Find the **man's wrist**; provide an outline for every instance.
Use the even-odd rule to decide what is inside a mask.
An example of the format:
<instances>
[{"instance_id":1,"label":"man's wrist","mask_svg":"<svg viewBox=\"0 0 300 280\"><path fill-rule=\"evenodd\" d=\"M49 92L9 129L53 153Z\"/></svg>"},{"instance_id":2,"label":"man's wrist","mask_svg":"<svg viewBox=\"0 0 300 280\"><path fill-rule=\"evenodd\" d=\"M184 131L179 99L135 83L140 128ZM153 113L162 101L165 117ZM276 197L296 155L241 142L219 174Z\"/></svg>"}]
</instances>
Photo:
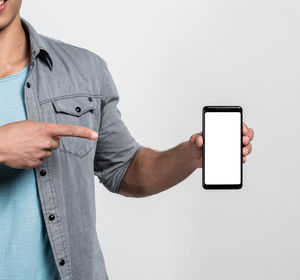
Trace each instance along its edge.
<instances>
[{"instance_id":1,"label":"man's wrist","mask_svg":"<svg viewBox=\"0 0 300 280\"><path fill-rule=\"evenodd\" d=\"M190 162L193 168L194 169L201 168L202 166L202 153L201 149L197 147L192 143L190 141L186 141L185 143L184 141L184 146Z\"/></svg>"}]
</instances>

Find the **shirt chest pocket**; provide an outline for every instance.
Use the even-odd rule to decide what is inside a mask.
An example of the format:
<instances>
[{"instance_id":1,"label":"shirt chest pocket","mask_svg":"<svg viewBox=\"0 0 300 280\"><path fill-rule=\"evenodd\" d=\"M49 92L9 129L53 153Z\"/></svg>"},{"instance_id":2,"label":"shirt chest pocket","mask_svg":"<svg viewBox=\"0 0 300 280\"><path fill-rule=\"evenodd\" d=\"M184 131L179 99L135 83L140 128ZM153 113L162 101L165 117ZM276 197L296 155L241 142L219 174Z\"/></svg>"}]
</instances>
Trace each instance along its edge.
<instances>
[{"instance_id":1,"label":"shirt chest pocket","mask_svg":"<svg viewBox=\"0 0 300 280\"><path fill-rule=\"evenodd\" d=\"M88 96L73 96L71 97L64 97L57 99L51 101L55 110L55 116L57 123L64 124L69 124L81 126L89 128L98 131L98 123L100 106L97 106L97 102L99 101L99 98ZM60 145L59 150L60 150L73 156L82 157L88 154L92 149L95 141L93 140L77 137L62 136L60 140Z\"/></svg>"}]
</instances>

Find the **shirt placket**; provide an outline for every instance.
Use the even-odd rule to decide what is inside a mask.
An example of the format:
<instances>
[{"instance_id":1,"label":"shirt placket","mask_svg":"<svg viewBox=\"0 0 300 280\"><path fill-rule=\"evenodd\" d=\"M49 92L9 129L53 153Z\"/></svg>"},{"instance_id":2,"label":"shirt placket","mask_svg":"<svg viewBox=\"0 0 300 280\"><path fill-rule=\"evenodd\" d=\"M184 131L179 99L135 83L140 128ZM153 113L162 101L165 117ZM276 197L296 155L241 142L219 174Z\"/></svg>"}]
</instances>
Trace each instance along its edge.
<instances>
[{"instance_id":1,"label":"shirt placket","mask_svg":"<svg viewBox=\"0 0 300 280\"><path fill-rule=\"evenodd\" d=\"M41 207L49 239L52 249L55 261L62 280L68 280L72 279L70 257L67 252L66 247L66 241L64 238L62 223L60 217L60 211L58 208L57 201L53 184L53 176L50 164L46 158L44 158L41 165L34 168L37 184ZM33 50L31 55L33 55L25 82L24 89L24 99L27 117L28 120L41 121L39 103L33 89L33 84L39 82L33 80L31 72L35 70L34 66L36 62L35 59L38 50Z\"/></svg>"}]
</instances>

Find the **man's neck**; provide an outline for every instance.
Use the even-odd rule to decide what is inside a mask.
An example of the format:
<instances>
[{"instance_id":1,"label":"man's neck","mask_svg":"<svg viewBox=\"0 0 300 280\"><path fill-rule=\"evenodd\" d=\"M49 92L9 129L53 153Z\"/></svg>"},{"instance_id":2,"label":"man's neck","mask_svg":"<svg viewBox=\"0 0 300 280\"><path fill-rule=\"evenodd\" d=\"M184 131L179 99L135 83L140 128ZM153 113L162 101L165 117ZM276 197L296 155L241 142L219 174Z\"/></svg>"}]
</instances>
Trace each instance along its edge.
<instances>
[{"instance_id":1,"label":"man's neck","mask_svg":"<svg viewBox=\"0 0 300 280\"><path fill-rule=\"evenodd\" d=\"M30 61L31 57L30 46L29 39L24 30L21 23L20 15L18 14L10 24L4 29L0 31L0 77L5 77L11 75L20 71L27 66Z\"/></svg>"}]
</instances>

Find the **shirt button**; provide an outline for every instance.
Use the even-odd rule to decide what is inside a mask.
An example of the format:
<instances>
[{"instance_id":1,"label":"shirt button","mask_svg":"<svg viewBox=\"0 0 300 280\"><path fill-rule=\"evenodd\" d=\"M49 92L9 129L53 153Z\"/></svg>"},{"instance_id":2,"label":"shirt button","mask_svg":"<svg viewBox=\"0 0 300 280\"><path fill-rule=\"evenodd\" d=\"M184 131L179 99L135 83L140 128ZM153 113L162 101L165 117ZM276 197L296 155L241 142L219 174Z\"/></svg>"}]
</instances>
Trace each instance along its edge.
<instances>
[{"instance_id":1,"label":"shirt button","mask_svg":"<svg viewBox=\"0 0 300 280\"><path fill-rule=\"evenodd\" d=\"M27 88L31 88L29 87L31 86L29 82L26 83Z\"/></svg>"},{"instance_id":2,"label":"shirt button","mask_svg":"<svg viewBox=\"0 0 300 280\"><path fill-rule=\"evenodd\" d=\"M78 113L79 111L80 113L81 109L80 107L76 107L75 109Z\"/></svg>"},{"instance_id":3,"label":"shirt button","mask_svg":"<svg viewBox=\"0 0 300 280\"><path fill-rule=\"evenodd\" d=\"M49 218L50 221L53 221L55 218L56 217L52 214L50 214L48 218Z\"/></svg>"},{"instance_id":4,"label":"shirt button","mask_svg":"<svg viewBox=\"0 0 300 280\"><path fill-rule=\"evenodd\" d=\"M65 263L64 259L61 259L59 263L60 266L63 266Z\"/></svg>"},{"instance_id":5,"label":"shirt button","mask_svg":"<svg viewBox=\"0 0 300 280\"><path fill-rule=\"evenodd\" d=\"M88 99L90 102L93 101L92 97L88 97Z\"/></svg>"},{"instance_id":6,"label":"shirt button","mask_svg":"<svg viewBox=\"0 0 300 280\"><path fill-rule=\"evenodd\" d=\"M41 177L42 176L45 176L46 174L46 170L42 169L40 172Z\"/></svg>"}]
</instances>

